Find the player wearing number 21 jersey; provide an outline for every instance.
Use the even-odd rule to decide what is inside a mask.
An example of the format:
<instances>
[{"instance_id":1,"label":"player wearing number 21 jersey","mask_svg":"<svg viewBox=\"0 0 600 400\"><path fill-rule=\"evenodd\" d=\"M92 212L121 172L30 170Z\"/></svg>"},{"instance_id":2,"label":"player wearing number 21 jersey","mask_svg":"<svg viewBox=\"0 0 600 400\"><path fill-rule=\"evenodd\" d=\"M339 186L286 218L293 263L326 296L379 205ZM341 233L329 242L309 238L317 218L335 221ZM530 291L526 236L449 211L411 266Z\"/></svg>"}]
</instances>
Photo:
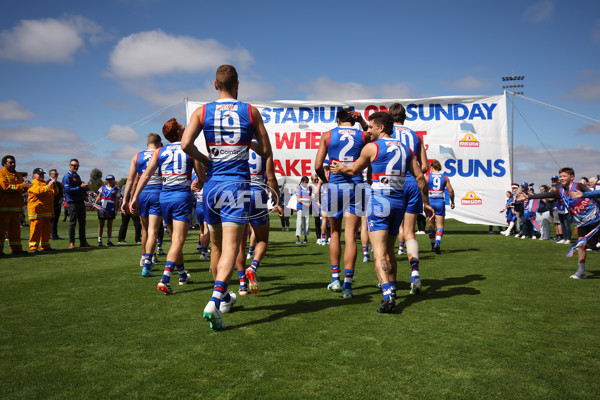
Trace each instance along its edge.
<instances>
[{"instance_id":1,"label":"player wearing number 21 jersey","mask_svg":"<svg viewBox=\"0 0 600 400\"><path fill-rule=\"evenodd\" d=\"M334 162L332 168L333 174L342 173L350 175L360 174L369 164L372 169L372 187L367 206L367 219L375 260L375 269L380 282L384 298L378 312L387 313L391 312L395 305L395 278L397 266L394 254L394 244L403 217L405 204L404 193L404 182L407 172L411 172L414 176L421 191L427 214L431 215L433 211L429 205L426 181L415 158L410 150L398 140L391 138L393 120L389 113L381 112L375 112L369 118L368 131L371 135L373 142L366 145L363 149L358 160L350 166L344 166L340 163Z\"/></svg>"}]
</instances>

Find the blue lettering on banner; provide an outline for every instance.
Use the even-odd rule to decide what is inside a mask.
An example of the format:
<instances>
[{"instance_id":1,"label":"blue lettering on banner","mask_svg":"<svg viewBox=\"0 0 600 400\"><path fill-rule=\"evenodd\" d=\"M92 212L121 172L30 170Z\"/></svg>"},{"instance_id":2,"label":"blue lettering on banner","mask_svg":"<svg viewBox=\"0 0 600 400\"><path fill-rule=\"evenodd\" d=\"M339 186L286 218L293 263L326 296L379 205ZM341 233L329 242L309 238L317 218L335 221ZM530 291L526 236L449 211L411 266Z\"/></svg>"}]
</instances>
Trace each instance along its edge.
<instances>
[{"instance_id":1,"label":"blue lettering on banner","mask_svg":"<svg viewBox=\"0 0 600 400\"><path fill-rule=\"evenodd\" d=\"M453 159L449 159L444 163L447 176L452 177L457 174L462 177L477 177L481 176L492 177L502 177L506 175L506 170L504 166L504 160L500 159L493 160L489 159L488 160L470 159L461 159L457 160Z\"/></svg>"},{"instance_id":2,"label":"blue lettering on banner","mask_svg":"<svg viewBox=\"0 0 600 400\"><path fill-rule=\"evenodd\" d=\"M418 119L423 121L438 120L472 120L474 119L489 120L493 119L493 112L498 104L474 103L469 107L463 104L449 104L445 106L438 104L410 104L406 107L407 121L414 121Z\"/></svg>"},{"instance_id":3,"label":"blue lettering on banner","mask_svg":"<svg viewBox=\"0 0 600 400\"><path fill-rule=\"evenodd\" d=\"M315 108L301 107L297 109L292 107L284 108L272 108L266 107L261 110L261 115L265 124L272 122L276 124L282 124L291 123L296 124L304 122L305 123L331 123L335 122L337 114L344 106L332 106L330 107L313 107ZM355 107L350 105L349 109L354 111Z\"/></svg>"}]
</instances>

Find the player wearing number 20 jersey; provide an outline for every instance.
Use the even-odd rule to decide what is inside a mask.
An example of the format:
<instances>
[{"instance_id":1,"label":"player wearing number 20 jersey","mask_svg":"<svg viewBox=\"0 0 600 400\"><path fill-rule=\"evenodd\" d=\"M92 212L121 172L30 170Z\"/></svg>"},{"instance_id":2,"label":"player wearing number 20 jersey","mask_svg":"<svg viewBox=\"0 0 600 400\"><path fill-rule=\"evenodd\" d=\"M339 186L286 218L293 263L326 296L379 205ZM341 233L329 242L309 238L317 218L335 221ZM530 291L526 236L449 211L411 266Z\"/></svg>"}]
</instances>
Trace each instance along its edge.
<instances>
[{"instance_id":1,"label":"player wearing number 20 jersey","mask_svg":"<svg viewBox=\"0 0 600 400\"><path fill-rule=\"evenodd\" d=\"M250 105L233 99L221 99L214 102L208 103L203 107L204 113L201 119L202 128L205 136L209 159L207 173L207 178L204 188L205 217L208 224L212 225L224 222L247 223L249 214L249 188L250 174L248 161L249 157L249 150L254 132ZM239 202L238 199L247 199Z\"/></svg>"},{"instance_id":2,"label":"player wearing number 20 jersey","mask_svg":"<svg viewBox=\"0 0 600 400\"><path fill-rule=\"evenodd\" d=\"M162 177L162 190L160 196L160 200L161 208L164 219L167 224L171 224L173 220L190 223L190 217L193 206L193 196L190 189L193 166L193 161L181 148L180 142L175 142L164 146L159 149L158 158L158 163L160 174Z\"/></svg>"}]
</instances>

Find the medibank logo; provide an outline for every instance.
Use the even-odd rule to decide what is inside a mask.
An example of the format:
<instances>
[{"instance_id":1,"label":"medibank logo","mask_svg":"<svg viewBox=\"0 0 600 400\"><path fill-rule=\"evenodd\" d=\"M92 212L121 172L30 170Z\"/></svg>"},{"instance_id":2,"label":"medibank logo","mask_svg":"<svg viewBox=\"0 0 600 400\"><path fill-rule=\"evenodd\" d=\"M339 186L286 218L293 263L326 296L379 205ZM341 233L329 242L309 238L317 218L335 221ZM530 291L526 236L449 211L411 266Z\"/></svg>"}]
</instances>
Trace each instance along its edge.
<instances>
[{"instance_id":1,"label":"medibank logo","mask_svg":"<svg viewBox=\"0 0 600 400\"><path fill-rule=\"evenodd\" d=\"M482 203L482 199L478 196L477 196L475 192L471 191L467 192L465 196L461 199L461 205L481 205Z\"/></svg>"}]
</instances>

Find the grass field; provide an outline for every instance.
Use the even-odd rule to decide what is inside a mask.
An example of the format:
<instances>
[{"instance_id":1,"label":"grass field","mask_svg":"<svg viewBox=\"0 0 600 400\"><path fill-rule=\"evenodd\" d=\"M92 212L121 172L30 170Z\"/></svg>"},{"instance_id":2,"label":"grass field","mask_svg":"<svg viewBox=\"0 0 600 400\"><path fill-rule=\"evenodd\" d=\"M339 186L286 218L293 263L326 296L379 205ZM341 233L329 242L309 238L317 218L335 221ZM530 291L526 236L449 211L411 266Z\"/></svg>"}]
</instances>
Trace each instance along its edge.
<instances>
[{"instance_id":1,"label":"grass field","mask_svg":"<svg viewBox=\"0 0 600 400\"><path fill-rule=\"evenodd\" d=\"M313 232L309 245L294 245L294 232L281 232L278 218L273 219L270 250L259 270L261 293L240 298L230 314L225 314L226 332L211 332L201 313L212 292L212 280L207 264L194 253L197 233L191 230L184 254L193 282L167 297L155 289L158 278L141 278L139 263L140 250L135 244L66 251L67 241L53 241L57 253L0 258L3 281L0 297L2 313L0 355L0 395L1 399L128 398L275 399L439 399L566 399L598 398L600 362L600 255L588 253L588 280L569 280L576 269L576 260L564 258L569 246L487 234L487 227L448 221L439 256L429 251L428 236L418 235L424 292L421 296L408 295L410 268L405 256L399 256L399 300L394 314L376 314L381 298L372 264L357 263L353 299L347 300L325 289L330 277L327 246L316 246ZM89 242L94 244L95 214L88 213ZM237 291L237 277L229 288ZM129 231L128 242L133 243L133 231ZM63 222L60 234L67 233Z\"/></svg>"}]
</instances>

